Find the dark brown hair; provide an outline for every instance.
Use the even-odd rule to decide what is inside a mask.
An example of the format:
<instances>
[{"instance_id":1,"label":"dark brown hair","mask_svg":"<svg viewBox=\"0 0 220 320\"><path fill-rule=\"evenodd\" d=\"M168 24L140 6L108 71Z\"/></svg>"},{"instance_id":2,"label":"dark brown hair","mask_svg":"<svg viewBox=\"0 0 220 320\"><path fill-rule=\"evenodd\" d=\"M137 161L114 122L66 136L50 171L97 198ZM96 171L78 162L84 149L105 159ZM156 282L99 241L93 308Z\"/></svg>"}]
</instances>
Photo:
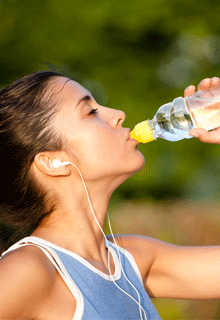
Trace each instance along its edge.
<instances>
[{"instance_id":1,"label":"dark brown hair","mask_svg":"<svg viewBox=\"0 0 220 320\"><path fill-rule=\"evenodd\" d=\"M51 71L38 71L17 80L0 91L0 147L1 155L0 159L1 177L0 208L1 242L2 240L1 251L3 251L14 242L29 234L39 225L43 218L52 212L53 207L46 211L47 194L39 186L30 172L30 168L36 154L43 151L53 151L62 149L62 139L54 130L52 125L54 116L58 107L59 103L57 88L57 82L58 78L63 76L60 73Z\"/></svg>"}]
</instances>

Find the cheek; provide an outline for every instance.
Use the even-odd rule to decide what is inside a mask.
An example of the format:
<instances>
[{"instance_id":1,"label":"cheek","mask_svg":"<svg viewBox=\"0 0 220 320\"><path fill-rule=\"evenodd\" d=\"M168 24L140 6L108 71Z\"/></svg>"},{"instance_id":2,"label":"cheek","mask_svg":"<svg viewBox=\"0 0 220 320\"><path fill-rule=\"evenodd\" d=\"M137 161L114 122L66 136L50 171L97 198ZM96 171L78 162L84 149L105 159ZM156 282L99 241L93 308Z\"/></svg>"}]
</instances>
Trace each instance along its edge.
<instances>
[{"instance_id":1,"label":"cheek","mask_svg":"<svg viewBox=\"0 0 220 320\"><path fill-rule=\"evenodd\" d=\"M118 167L122 161L123 155L123 148L120 144L120 140L115 142L112 138L103 135L91 136L87 139L83 145L83 151L81 148L83 155L84 163L84 167L89 169L92 173L100 173L100 175L104 174L112 173L115 167Z\"/></svg>"},{"instance_id":2,"label":"cheek","mask_svg":"<svg viewBox=\"0 0 220 320\"><path fill-rule=\"evenodd\" d=\"M101 166L101 167L108 164L108 165L120 158L121 154L121 148L117 146L118 145L111 140L103 139L98 138L100 139L94 140L90 143L86 143L84 152L86 160L88 158L91 165Z\"/></svg>"},{"instance_id":3,"label":"cheek","mask_svg":"<svg viewBox=\"0 0 220 320\"><path fill-rule=\"evenodd\" d=\"M116 141L112 141L108 145L104 144L100 144L100 141L87 146L87 152L84 156L84 169L86 170L87 178L102 178L106 176L116 176L124 174L132 174L142 169L144 165L145 160L142 154L135 147L121 143L119 143Z\"/></svg>"}]
</instances>

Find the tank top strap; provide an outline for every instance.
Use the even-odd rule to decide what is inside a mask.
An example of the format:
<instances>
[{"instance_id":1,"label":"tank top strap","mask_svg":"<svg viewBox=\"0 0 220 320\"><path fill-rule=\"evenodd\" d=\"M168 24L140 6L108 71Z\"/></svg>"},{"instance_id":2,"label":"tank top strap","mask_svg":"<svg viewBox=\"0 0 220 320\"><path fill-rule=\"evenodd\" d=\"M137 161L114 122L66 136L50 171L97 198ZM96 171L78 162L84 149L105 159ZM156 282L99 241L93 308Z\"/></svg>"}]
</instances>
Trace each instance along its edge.
<instances>
[{"instance_id":1,"label":"tank top strap","mask_svg":"<svg viewBox=\"0 0 220 320\"><path fill-rule=\"evenodd\" d=\"M132 254L125 249L115 244L114 242L108 241L108 243L110 246L110 247L114 248L115 252L116 252L118 257L119 257L120 263L122 263L120 256L120 255L124 255L127 259L134 271L140 281L142 285L144 285L143 282L141 274L138 266L135 260L135 259Z\"/></svg>"},{"instance_id":2,"label":"tank top strap","mask_svg":"<svg viewBox=\"0 0 220 320\"><path fill-rule=\"evenodd\" d=\"M14 244L5 251L2 255L3 256L7 253L19 248L22 247L29 245L35 246L42 250L47 257L51 262L59 273L62 278L73 295L77 302L76 310L74 315L73 320L80 320L82 317L84 309L84 300L81 292L78 287L70 276L64 265L56 252L49 246L47 242L40 238L36 237L29 236L22 239Z\"/></svg>"}]
</instances>

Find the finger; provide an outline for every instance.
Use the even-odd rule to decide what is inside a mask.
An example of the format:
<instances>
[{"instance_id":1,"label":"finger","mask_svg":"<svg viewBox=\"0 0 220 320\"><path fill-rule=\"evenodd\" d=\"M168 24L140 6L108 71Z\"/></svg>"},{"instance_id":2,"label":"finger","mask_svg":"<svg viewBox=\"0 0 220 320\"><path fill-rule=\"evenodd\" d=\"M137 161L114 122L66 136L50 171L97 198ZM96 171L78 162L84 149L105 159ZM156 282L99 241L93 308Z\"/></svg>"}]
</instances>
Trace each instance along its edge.
<instances>
[{"instance_id":1,"label":"finger","mask_svg":"<svg viewBox=\"0 0 220 320\"><path fill-rule=\"evenodd\" d=\"M191 85L187 87L184 91L184 97L191 95L195 92L196 88L194 85Z\"/></svg>"},{"instance_id":2,"label":"finger","mask_svg":"<svg viewBox=\"0 0 220 320\"><path fill-rule=\"evenodd\" d=\"M211 86L215 86L219 85L220 80L219 77L212 77L211 80Z\"/></svg>"},{"instance_id":3,"label":"finger","mask_svg":"<svg viewBox=\"0 0 220 320\"><path fill-rule=\"evenodd\" d=\"M198 138L201 142L213 144L220 144L220 133L218 129L217 130L209 131L209 132L203 129L199 128L197 129L193 129L188 133L192 136Z\"/></svg>"},{"instance_id":4,"label":"finger","mask_svg":"<svg viewBox=\"0 0 220 320\"><path fill-rule=\"evenodd\" d=\"M211 79L210 78L206 78L204 79L199 83L198 88L198 92L200 90L204 90L208 88L209 86L210 88L211 83Z\"/></svg>"}]
</instances>

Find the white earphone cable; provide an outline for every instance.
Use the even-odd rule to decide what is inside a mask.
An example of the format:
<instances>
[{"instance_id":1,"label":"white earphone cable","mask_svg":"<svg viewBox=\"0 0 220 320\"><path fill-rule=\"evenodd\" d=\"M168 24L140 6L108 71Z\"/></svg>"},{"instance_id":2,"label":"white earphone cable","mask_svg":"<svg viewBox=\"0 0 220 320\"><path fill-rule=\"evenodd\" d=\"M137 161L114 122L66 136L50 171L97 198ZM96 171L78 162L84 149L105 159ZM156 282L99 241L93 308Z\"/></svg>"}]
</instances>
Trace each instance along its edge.
<instances>
[{"instance_id":1,"label":"white earphone cable","mask_svg":"<svg viewBox=\"0 0 220 320\"><path fill-rule=\"evenodd\" d=\"M140 296L138 290L136 288L127 277L124 272L124 270L122 266L121 258L117 243L116 242L112 229L110 222L110 220L108 212L107 211L107 216L109 228L114 242L116 246L118 252L120 264L122 272L125 278L129 284L133 287L136 292L138 296L138 301L140 316L142 313L143 312L141 311L142 309L145 317L145 320L147 320L146 312L145 311L141 305ZM142 320L142 317L141 318Z\"/></svg>"},{"instance_id":2,"label":"white earphone cable","mask_svg":"<svg viewBox=\"0 0 220 320\"><path fill-rule=\"evenodd\" d=\"M147 320L146 312L145 311L141 305L139 292L138 291L135 287L130 281L125 274L123 269L122 266L120 254L117 243L116 244L115 238L113 234L108 213L107 214L109 226L112 237L117 249L120 263L120 267L123 274L125 278L128 282L135 290L138 296L138 301L124 290L116 283L113 276L111 272L110 263L110 253L108 241L106 236L102 228L101 227L99 222L95 214L92 206L87 188L85 182L81 173L77 166L70 162L66 162L62 164L65 165L72 164L78 171L83 182L90 207L95 220L98 226L104 237L105 241L107 245L108 251L108 267L110 275L114 283L118 289L119 289L133 300L139 307L139 311L141 319L142 320L143 320L142 313L142 309L144 314L145 320ZM60 161L56 159L57 160L56 163Z\"/></svg>"}]
</instances>

